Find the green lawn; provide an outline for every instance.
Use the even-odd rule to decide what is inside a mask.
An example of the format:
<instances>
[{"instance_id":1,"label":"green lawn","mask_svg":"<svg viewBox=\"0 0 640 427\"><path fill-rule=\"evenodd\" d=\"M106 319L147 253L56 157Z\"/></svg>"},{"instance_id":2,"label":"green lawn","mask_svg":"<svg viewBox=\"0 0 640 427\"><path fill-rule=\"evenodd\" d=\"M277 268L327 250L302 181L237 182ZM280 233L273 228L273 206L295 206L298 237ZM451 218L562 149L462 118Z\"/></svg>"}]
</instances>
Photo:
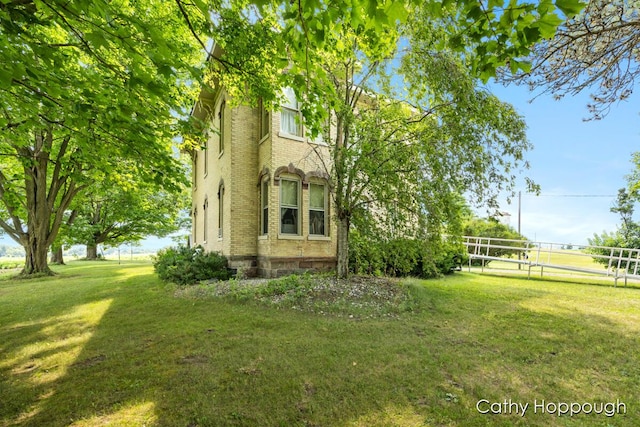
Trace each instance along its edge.
<instances>
[{"instance_id":1,"label":"green lawn","mask_svg":"<svg viewBox=\"0 0 640 427\"><path fill-rule=\"evenodd\" d=\"M440 280L409 282L417 311L392 318L372 318L322 315L204 296L197 298L175 297L175 288L157 281L149 262L76 262L55 269L60 273L53 279L15 280L0 275L0 426L512 426L640 426L640 289L545 281L458 273ZM533 407L541 403L623 402L627 414L583 414L572 416L544 413ZM518 414L480 414L475 406L488 410L490 402L530 404L524 418Z\"/></svg>"}]
</instances>

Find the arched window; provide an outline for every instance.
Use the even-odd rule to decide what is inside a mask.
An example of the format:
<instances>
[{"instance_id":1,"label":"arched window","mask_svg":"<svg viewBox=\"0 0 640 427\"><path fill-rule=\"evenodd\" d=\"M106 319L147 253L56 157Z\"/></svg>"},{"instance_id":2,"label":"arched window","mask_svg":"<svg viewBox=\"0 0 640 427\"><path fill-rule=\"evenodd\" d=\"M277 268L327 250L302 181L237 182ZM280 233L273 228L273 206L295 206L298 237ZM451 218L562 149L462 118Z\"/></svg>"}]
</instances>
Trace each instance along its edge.
<instances>
[{"instance_id":1,"label":"arched window","mask_svg":"<svg viewBox=\"0 0 640 427\"><path fill-rule=\"evenodd\" d=\"M268 235L269 220L268 222L269 214L269 178L267 175L261 182L260 189L261 192L260 196L261 200L261 212L260 225L261 235Z\"/></svg>"},{"instance_id":2,"label":"arched window","mask_svg":"<svg viewBox=\"0 0 640 427\"><path fill-rule=\"evenodd\" d=\"M224 184L220 184L218 194L219 203L218 206L219 207L218 212L218 237L219 239L223 238L223 234L224 212Z\"/></svg>"},{"instance_id":3,"label":"arched window","mask_svg":"<svg viewBox=\"0 0 640 427\"><path fill-rule=\"evenodd\" d=\"M193 153L192 170L192 186L195 191L197 189L198 169L198 151L194 151Z\"/></svg>"},{"instance_id":4,"label":"arched window","mask_svg":"<svg viewBox=\"0 0 640 427\"><path fill-rule=\"evenodd\" d=\"M196 244L197 242L197 221L198 217L197 213L197 207L194 207L193 212L193 223L192 221L193 227L193 243Z\"/></svg>"},{"instance_id":5,"label":"arched window","mask_svg":"<svg viewBox=\"0 0 640 427\"><path fill-rule=\"evenodd\" d=\"M203 175L206 177L208 174L208 168L209 148L209 136L206 136L205 138L203 150L203 161L204 165L203 166Z\"/></svg>"},{"instance_id":6,"label":"arched window","mask_svg":"<svg viewBox=\"0 0 640 427\"><path fill-rule=\"evenodd\" d=\"M203 242L205 243L207 242L208 232L208 198L206 195L204 200L203 207Z\"/></svg>"},{"instance_id":7,"label":"arched window","mask_svg":"<svg viewBox=\"0 0 640 427\"><path fill-rule=\"evenodd\" d=\"M225 135L225 126L226 102L223 100L221 103L218 116L219 122L219 153L224 153Z\"/></svg>"}]
</instances>

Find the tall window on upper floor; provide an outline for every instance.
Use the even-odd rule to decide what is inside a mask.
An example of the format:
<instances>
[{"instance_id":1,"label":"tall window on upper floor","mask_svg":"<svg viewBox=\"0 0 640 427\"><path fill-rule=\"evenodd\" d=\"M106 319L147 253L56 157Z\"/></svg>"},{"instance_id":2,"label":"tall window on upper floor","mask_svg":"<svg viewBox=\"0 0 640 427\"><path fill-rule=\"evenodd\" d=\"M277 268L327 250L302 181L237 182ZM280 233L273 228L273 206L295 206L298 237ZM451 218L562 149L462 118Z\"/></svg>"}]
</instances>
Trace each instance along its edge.
<instances>
[{"instance_id":1,"label":"tall window on upper floor","mask_svg":"<svg viewBox=\"0 0 640 427\"><path fill-rule=\"evenodd\" d=\"M300 105L292 88L285 88L284 93L285 97L282 105L281 116L281 133L302 137L302 121Z\"/></svg>"},{"instance_id":2,"label":"tall window on upper floor","mask_svg":"<svg viewBox=\"0 0 640 427\"><path fill-rule=\"evenodd\" d=\"M222 239L223 235L224 207L224 186L222 183L219 188L218 195L219 202L218 207L218 238Z\"/></svg>"},{"instance_id":3,"label":"tall window on upper floor","mask_svg":"<svg viewBox=\"0 0 640 427\"><path fill-rule=\"evenodd\" d=\"M270 115L263 102L261 102L260 109L260 140L266 137L270 132Z\"/></svg>"},{"instance_id":4,"label":"tall window on upper floor","mask_svg":"<svg viewBox=\"0 0 640 427\"><path fill-rule=\"evenodd\" d=\"M269 180L267 176L261 183L261 220L260 218L261 235L268 235L268 228L269 224L268 220L269 214Z\"/></svg>"},{"instance_id":5,"label":"tall window on upper floor","mask_svg":"<svg viewBox=\"0 0 640 427\"><path fill-rule=\"evenodd\" d=\"M193 227L193 243L196 244L198 240L197 237L198 228L197 227L197 223L198 217L197 212L197 208L194 207L193 212L193 223L192 221Z\"/></svg>"},{"instance_id":6,"label":"tall window on upper floor","mask_svg":"<svg viewBox=\"0 0 640 427\"><path fill-rule=\"evenodd\" d=\"M317 144L327 144L330 140L330 117L326 117L322 122L318 134L314 137L309 136L310 142ZM325 111L330 111L329 107L327 106Z\"/></svg>"},{"instance_id":7,"label":"tall window on upper floor","mask_svg":"<svg viewBox=\"0 0 640 427\"><path fill-rule=\"evenodd\" d=\"M327 222L328 216L328 195L326 186L322 184L310 183L309 186L309 235L324 236L328 235L328 226Z\"/></svg>"},{"instance_id":8,"label":"tall window on upper floor","mask_svg":"<svg viewBox=\"0 0 640 427\"><path fill-rule=\"evenodd\" d=\"M194 151L193 155L192 168L192 187L195 191L197 188L198 168L198 152Z\"/></svg>"},{"instance_id":9,"label":"tall window on upper floor","mask_svg":"<svg viewBox=\"0 0 640 427\"><path fill-rule=\"evenodd\" d=\"M225 139L225 126L226 102L222 100L220 107L218 115L219 135L219 153L223 153L224 149Z\"/></svg>"},{"instance_id":10,"label":"tall window on upper floor","mask_svg":"<svg viewBox=\"0 0 640 427\"><path fill-rule=\"evenodd\" d=\"M203 207L203 242L205 243L207 242L208 232L208 199L209 198L205 197Z\"/></svg>"},{"instance_id":11,"label":"tall window on upper floor","mask_svg":"<svg viewBox=\"0 0 640 427\"><path fill-rule=\"evenodd\" d=\"M280 181L280 234L300 235L300 181L295 179L283 178Z\"/></svg>"},{"instance_id":12,"label":"tall window on upper floor","mask_svg":"<svg viewBox=\"0 0 640 427\"><path fill-rule=\"evenodd\" d=\"M206 137L205 137L203 153L203 162L204 160L203 172L204 176L207 176L208 172L208 168L209 148L209 140L208 136Z\"/></svg>"}]
</instances>

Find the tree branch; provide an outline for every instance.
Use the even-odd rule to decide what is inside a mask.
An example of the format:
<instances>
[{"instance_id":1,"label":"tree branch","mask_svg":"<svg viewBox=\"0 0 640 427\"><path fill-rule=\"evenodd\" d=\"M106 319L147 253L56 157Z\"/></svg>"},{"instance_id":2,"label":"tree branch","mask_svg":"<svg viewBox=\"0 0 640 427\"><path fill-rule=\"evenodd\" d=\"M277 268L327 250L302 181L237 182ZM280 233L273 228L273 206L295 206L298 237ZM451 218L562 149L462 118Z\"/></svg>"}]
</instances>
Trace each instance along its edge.
<instances>
[{"instance_id":1,"label":"tree branch","mask_svg":"<svg viewBox=\"0 0 640 427\"><path fill-rule=\"evenodd\" d=\"M175 0L182 15L185 20L190 31L196 40L207 54L208 58L214 56L208 50L204 42L200 38L192 24L187 12L184 8L182 2L179 0Z\"/></svg>"}]
</instances>

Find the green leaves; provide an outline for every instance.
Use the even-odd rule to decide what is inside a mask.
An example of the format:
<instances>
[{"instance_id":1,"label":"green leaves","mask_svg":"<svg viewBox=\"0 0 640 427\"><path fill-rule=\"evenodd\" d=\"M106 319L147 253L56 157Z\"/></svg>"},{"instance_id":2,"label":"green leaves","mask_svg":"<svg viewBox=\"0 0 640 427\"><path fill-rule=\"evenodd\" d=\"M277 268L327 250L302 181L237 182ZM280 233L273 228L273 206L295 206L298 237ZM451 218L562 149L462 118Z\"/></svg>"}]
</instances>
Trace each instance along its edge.
<instances>
[{"instance_id":1,"label":"green leaves","mask_svg":"<svg viewBox=\"0 0 640 427\"><path fill-rule=\"evenodd\" d=\"M578 0L556 0L555 3L556 5L562 12L566 17L570 18L581 12L585 5L585 4Z\"/></svg>"},{"instance_id":2,"label":"green leaves","mask_svg":"<svg viewBox=\"0 0 640 427\"><path fill-rule=\"evenodd\" d=\"M555 33L558 26L565 21L555 14L548 14L543 17L539 19L537 23L537 27L539 30L539 34L541 38L551 38ZM538 41L538 39L533 39L534 42Z\"/></svg>"},{"instance_id":3,"label":"green leaves","mask_svg":"<svg viewBox=\"0 0 640 427\"><path fill-rule=\"evenodd\" d=\"M448 37L448 47L467 56L469 64L476 75L485 81L494 76L498 68L507 64L514 74L527 67L522 59L529 54L532 46L543 39L552 37L560 24L564 21L563 17L580 10L582 6L577 0L561 0L555 4L550 0L543 0L539 2L521 2L514 0L492 0L486 3L473 1L458 2L455 8L448 2L431 2L417 9L422 25L427 25L447 31ZM414 19L414 27L418 21Z\"/></svg>"},{"instance_id":4,"label":"green leaves","mask_svg":"<svg viewBox=\"0 0 640 427\"><path fill-rule=\"evenodd\" d=\"M9 69L1 68L0 71L0 88L4 89L8 89L11 85L12 84L13 74L11 70Z\"/></svg>"},{"instance_id":5,"label":"green leaves","mask_svg":"<svg viewBox=\"0 0 640 427\"><path fill-rule=\"evenodd\" d=\"M3 156L2 172L12 179L0 179L0 222L11 216L9 234L45 247L42 263L46 264L46 247L56 238L63 216L73 199L84 191L94 191L95 179L133 169L141 187L146 183L158 183L168 192L179 190L184 181L184 174L171 149L179 120L175 113L188 111L194 99L194 77L198 77L203 58L199 46L175 3L150 1L122 2L80 0L66 3L12 2L0 8L0 59L3 65L0 75L0 103L2 110L0 125L0 152ZM50 159L50 163L33 161L34 158ZM195 27L202 22L192 16Z\"/></svg>"}]
</instances>

